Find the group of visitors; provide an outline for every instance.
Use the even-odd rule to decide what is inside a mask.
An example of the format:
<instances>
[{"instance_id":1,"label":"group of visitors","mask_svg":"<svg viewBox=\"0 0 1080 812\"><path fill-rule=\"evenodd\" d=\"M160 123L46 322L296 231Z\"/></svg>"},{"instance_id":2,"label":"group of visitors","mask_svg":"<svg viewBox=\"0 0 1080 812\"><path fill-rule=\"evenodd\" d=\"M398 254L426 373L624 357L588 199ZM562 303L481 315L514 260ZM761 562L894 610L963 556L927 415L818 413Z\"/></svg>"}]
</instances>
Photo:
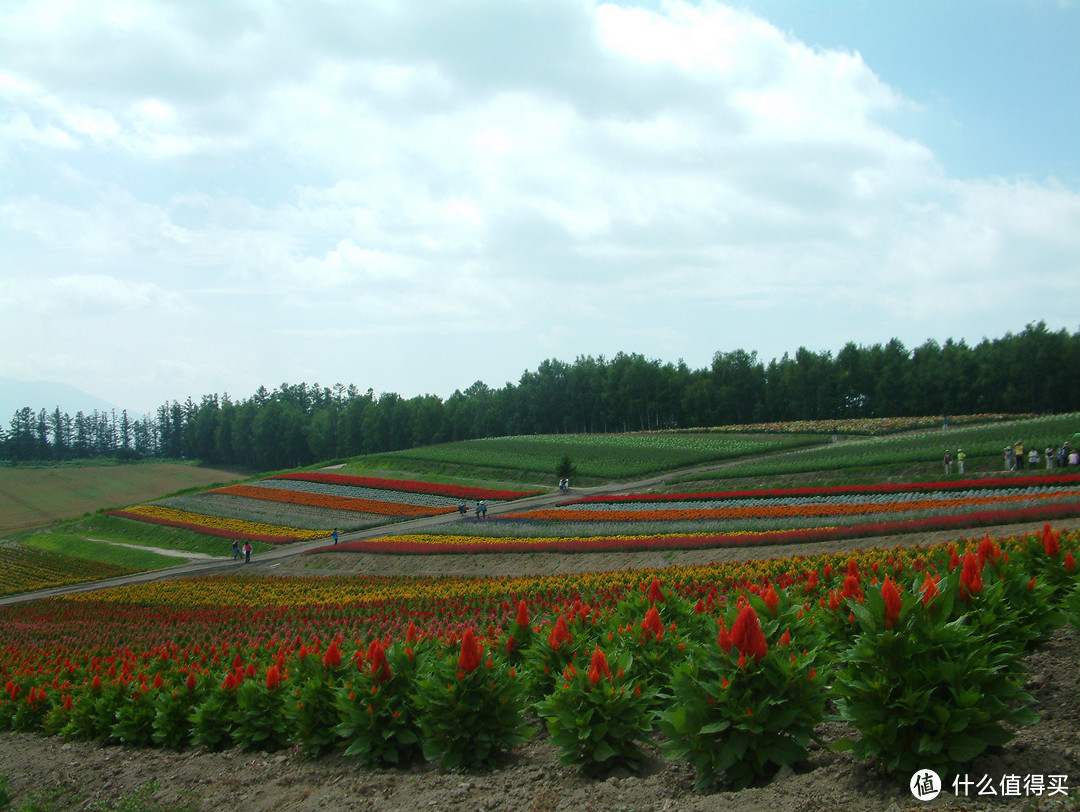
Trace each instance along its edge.
<instances>
[{"instance_id":1,"label":"group of visitors","mask_svg":"<svg viewBox=\"0 0 1080 812\"><path fill-rule=\"evenodd\" d=\"M246 563L250 563L252 548L250 541L245 541L242 548L239 543L235 538L232 543L232 547L234 552L233 560L235 561L242 556Z\"/></svg>"},{"instance_id":2,"label":"group of visitors","mask_svg":"<svg viewBox=\"0 0 1080 812\"><path fill-rule=\"evenodd\" d=\"M1048 446L1042 454L1035 448L1031 448L1026 455L1026 459L1029 469L1034 469L1044 463L1047 470L1068 465L1080 465L1080 453L1066 441L1059 447ZM1014 471L1023 470L1025 461L1024 444L1018 440L1014 445L1004 447L1005 471Z\"/></svg>"},{"instance_id":3,"label":"group of visitors","mask_svg":"<svg viewBox=\"0 0 1080 812\"><path fill-rule=\"evenodd\" d=\"M482 500L478 500L475 507L475 512L477 520L481 520L486 518L487 507L486 502ZM468 511L468 508L464 499L459 501L458 508L458 513L463 516L467 515Z\"/></svg>"},{"instance_id":4,"label":"group of visitors","mask_svg":"<svg viewBox=\"0 0 1080 812\"><path fill-rule=\"evenodd\" d=\"M568 478L561 478L559 485L559 489L561 493L567 493L570 487Z\"/></svg>"},{"instance_id":5,"label":"group of visitors","mask_svg":"<svg viewBox=\"0 0 1080 812\"><path fill-rule=\"evenodd\" d=\"M954 462L956 462L958 474L965 474L965 464L966 456L962 448L958 448L955 457L950 450L946 450L944 456L944 466L945 474L948 475L952 473L952 467Z\"/></svg>"}]
</instances>

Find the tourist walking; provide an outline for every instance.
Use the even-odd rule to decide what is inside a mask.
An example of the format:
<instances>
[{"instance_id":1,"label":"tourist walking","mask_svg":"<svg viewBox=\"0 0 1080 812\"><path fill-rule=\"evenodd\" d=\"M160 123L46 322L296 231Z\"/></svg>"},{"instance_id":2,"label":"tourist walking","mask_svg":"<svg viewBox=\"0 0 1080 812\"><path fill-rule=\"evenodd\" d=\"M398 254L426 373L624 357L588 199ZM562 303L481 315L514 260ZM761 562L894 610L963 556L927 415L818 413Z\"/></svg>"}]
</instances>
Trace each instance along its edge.
<instances>
[{"instance_id":1,"label":"tourist walking","mask_svg":"<svg viewBox=\"0 0 1080 812\"><path fill-rule=\"evenodd\" d=\"M339 532L336 527L333 531L332 536L334 545L337 545L339 540Z\"/></svg>"},{"instance_id":2,"label":"tourist walking","mask_svg":"<svg viewBox=\"0 0 1080 812\"><path fill-rule=\"evenodd\" d=\"M966 456L962 448L958 448L956 458L958 469L958 474L965 474L965 462Z\"/></svg>"},{"instance_id":3,"label":"tourist walking","mask_svg":"<svg viewBox=\"0 0 1080 812\"><path fill-rule=\"evenodd\" d=\"M245 563L250 563L250 560L252 551L252 547L249 541L244 544L243 550L245 561Z\"/></svg>"},{"instance_id":4,"label":"tourist walking","mask_svg":"<svg viewBox=\"0 0 1080 812\"><path fill-rule=\"evenodd\" d=\"M946 475L951 474L952 470L952 463L953 459L950 451L946 450L944 454L944 470Z\"/></svg>"},{"instance_id":5,"label":"tourist walking","mask_svg":"<svg viewBox=\"0 0 1080 812\"><path fill-rule=\"evenodd\" d=\"M241 557L241 550L237 539L232 540L233 556L234 561Z\"/></svg>"}]
</instances>

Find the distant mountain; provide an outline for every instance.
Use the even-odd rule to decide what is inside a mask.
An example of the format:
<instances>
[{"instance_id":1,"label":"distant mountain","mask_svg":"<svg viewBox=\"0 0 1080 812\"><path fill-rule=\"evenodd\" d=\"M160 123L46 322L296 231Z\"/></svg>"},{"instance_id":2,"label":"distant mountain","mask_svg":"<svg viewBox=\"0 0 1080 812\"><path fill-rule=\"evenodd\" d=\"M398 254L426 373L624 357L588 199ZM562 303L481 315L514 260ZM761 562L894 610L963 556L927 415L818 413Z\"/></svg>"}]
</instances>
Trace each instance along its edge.
<instances>
[{"instance_id":1,"label":"distant mountain","mask_svg":"<svg viewBox=\"0 0 1080 812\"><path fill-rule=\"evenodd\" d=\"M29 407L36 413L42 409L52 411L59 407L61 411L73 417L80 411L89 414L94 411L107 412L117 407L112 404L67 384L41 381L20 381L0 376L0 425L7 427L15 413L24 407Z\"/></svg>"}]
</instances>

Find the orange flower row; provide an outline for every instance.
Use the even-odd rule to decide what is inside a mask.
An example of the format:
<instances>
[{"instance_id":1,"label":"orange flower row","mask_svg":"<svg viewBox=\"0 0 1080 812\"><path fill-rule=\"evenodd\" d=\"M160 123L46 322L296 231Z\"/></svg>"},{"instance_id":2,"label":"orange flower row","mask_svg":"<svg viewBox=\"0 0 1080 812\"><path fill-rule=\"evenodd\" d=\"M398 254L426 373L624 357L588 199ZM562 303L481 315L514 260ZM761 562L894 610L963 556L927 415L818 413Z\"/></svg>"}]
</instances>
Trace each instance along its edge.
<instances>
[{"instance_id":1,"label":"orange flower row","mask_svg":"<svg viewBox=\"0 0 1080 812\"><path fill-rule=\"evenodd\" d=\"M212 492L284 503L399 517L421 517L453 512L458 509L452 506L442 507L433 507L396 502L336 496L300 491L242 485L235 485L217 489Z\"/></svg>"}]
</instances>

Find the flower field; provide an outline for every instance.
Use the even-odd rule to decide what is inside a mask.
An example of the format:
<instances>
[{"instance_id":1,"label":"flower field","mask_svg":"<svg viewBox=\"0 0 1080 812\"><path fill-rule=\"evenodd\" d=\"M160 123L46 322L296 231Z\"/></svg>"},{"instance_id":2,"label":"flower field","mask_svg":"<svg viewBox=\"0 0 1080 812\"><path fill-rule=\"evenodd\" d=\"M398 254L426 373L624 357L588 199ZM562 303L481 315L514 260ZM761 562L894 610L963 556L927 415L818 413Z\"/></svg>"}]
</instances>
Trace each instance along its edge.
<instances>
[{"instance_id":1,"label":"flower field","mask_svg":"<svg viewBox=\"0 0 1080 812\"><path fill-rule=\"evenodd\" d=\"M229 576L166 581L0 608L0 728L147 747L270 750L296 746L313 756L339 749L365 765L402 766L424 758L448 767L483 768L533 734L532 719L546 724L564 760L591 774L638 766L641 742L660 733L665 757L690 761L702 786L744 787L804 759L827 700L858 733L852 752L905 782L915 762L947 774L1009 737L1008 726L1033 722L1038 712L1024 688L1018 658L1067 621L1080 622L1080 532L1057 533L1048 524L1041 534L945 544L655 570L518 578L290 578ZM900 711L920 691L919 710Z\"/></svg>"},{"instance_id":2,"label":"flower field","mask_svg":"<svg viewBox=\"0 0 1080 812\"><path fill-rule=\"evenodd\" d=\"M805 420L750 424L736 424L704 428L696 428L677 430L684 432L718 431L738 433L759 433L763 432L778 433L869 435L876 436L920 429L941 428L944 420L939 416L912 417L857 418L825 420ZM948 420L952 427L1014 420L1028 418L1033 415L1001 414L956 415Z\"/></svg>"},{"instance_id":3,"label":"flower field","mask_svg":"<svg viewBox=\"0 0 1080 812\"><path fill-rule=\"evenodd\" d=\"M38 550L28 546L15 544L0 545L0 596L26 591L42 589L66 584L99 580L129 574L135 571L125 566L100 562Z\"/></svg>"},{"instance_id":4,"label":"flower field","mask_svg":"<svg viewBox=\"0 0 1080 812\"><path fill-rule=\"evenodd\" d=\"M552 508L509 513L469 527L474 532L463 536L457 526L432 529L424 534L403 534L347 543L334 549L380 553L527 552L579 552L634 551L787 544L948 529L960 529L1013 522L1053 519L1080 515L1080 474L1051 477L1030 477L831 487L697 493L627 494L570 499Z\"/></svg>"},{"instance_id":5,"label":"flower field","mask_svg":"<svg viewBox=\"0 0 1080 812\"><path fill-rule=\"evenodd\" d=\"M940 464L946 448L954 454L962 446L969 461L985 460L992 470L1004 470L1003 447L1021 441L1026 449L1037 448L1041 455L1047 446L1058 447L1080 429L1080 413L1069 413L1028 419L952 425L946 430L938 428L846 440L842 442L822 444L791 455L777 455L747 462L719 475L744 476L764 476L810 472L845 470L902 464Z\"/></svg>"},{"instance_id":6,"label":"flower field","mask_svg":"<svg viewBox=\"0 0 1080 812\"><path fill-rule=\"evenodd\" d=\"M483 500L494 502L526 496L532 493L484 488L322 473L294 473L269 477L247 485L226 486L192 496L170 497L157 502L109 513L117 517L184 528L222 537L279 543L325 538L333 528L354 530L397 520L455 512L462 500Z\"/></svg>"}]
</instances>

